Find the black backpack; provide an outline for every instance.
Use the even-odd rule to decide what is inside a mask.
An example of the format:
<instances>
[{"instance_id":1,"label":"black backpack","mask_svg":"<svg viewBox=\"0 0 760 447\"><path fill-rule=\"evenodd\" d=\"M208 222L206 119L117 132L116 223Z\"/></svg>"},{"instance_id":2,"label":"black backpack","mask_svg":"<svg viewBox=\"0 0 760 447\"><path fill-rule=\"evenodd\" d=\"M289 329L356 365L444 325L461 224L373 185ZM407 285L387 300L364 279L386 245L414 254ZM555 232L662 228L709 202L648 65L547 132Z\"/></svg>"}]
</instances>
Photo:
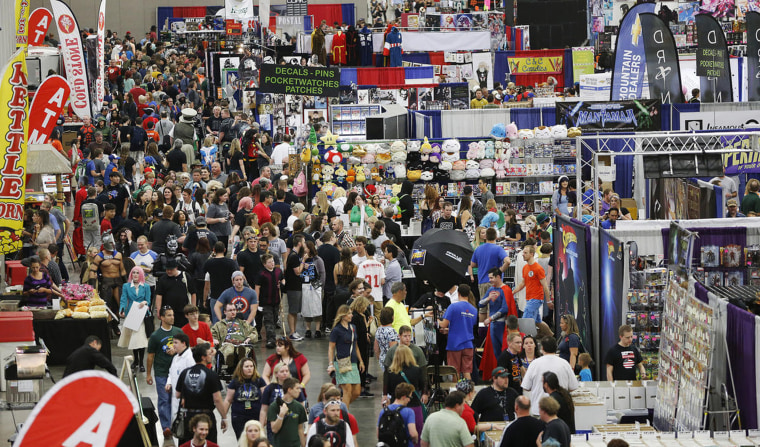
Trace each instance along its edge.
<instances>
[{"instance_id":1,"label":"black backpack","mask_svg":"<svg viewBox=\"0 0 760 447\"><path fill-rule=\"evenodd\" d=\"M386 408L380 418L378 428L378 442L384 443L389 447L406 447L408 444L408 438L406 425L403 418L400 413L403 408L401 406L395 409Z\"/></svg>"},{"instance_id":2,"label":"black backpack","mask_svg":"<svg viewBox=\"0 0 760 447\"><path fill-rule=\"evenodd\" d=\"M320 417L318 421L316 422L317 426L316 432L329 440L331 447L342 447L346 445L347 432L346 427L349 423L342 419L341 419L337 426L329 426L324 422L324 418Z\"/></svg>"}]
</instances>

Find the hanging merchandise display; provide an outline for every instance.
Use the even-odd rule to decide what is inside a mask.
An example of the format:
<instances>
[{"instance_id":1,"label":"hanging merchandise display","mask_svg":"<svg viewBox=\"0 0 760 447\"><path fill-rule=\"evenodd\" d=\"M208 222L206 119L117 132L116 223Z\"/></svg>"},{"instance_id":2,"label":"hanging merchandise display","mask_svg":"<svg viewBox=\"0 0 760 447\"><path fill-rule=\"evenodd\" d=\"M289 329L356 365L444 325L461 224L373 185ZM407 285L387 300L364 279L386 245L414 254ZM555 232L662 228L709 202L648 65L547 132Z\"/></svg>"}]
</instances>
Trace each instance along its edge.
<instances>
[{"instance_id":1,"label":"hanging merchandise display","mask_svg":"<svg viewBox=\"0 0 760 447\"><path fill-rule=\"evenodd\" d=\"M347 62L347 48L346 44L347 42L346 35L339 29L336 34L333 35L331 52L332 56L332 65L345 65Z\"/></svg>"},{"instance_id":2,"label":"hanging merchandise display","mask_svg":"<svg viewBox=\"0 0 760 447\"><path fill-rule=\"evenodd\" d=\"M322 65L326 65L327 59L325 44L325 35L324 31L321 26L317 26L314 30L311 35L311 52L312 56L316 56L318 62Z\"/></svg>"},{"instance_id":3,"label":"hanging merchandise display","mask_svg":"<svg viewBox=\"0 0 760 447\"><path fill-rule=\"evenodd\" d=\"M365 24L363 28L359 32L359 60L361 66L370 66L374 65L373 56L373 35L371 29Z\"/></svg>"},{"instance_id":4,"label":"hanging merchandise display","mask_svg":"<svg viewBox=\"0 0 760 447\"><path fill-rule=\"evenodd\" d=\"M402 55L403 51L402 40L402 35L398 28L394 26L385 38L385 47L384 45L383 55L388 57L388 66L393 67L400 67L402 64Z\"/></svg>"},{"instance_id":5,"label":"hanging merchandise display","mask_svg":"<svg viewBox=\"0 0 760 447\"><path fill-rule=\"evenodd\" d=\"M346 64L350 66L357 66L359 59L359 33L353 25L350 25L346 33L347 59Z\"/></svg>"}]
</instances>

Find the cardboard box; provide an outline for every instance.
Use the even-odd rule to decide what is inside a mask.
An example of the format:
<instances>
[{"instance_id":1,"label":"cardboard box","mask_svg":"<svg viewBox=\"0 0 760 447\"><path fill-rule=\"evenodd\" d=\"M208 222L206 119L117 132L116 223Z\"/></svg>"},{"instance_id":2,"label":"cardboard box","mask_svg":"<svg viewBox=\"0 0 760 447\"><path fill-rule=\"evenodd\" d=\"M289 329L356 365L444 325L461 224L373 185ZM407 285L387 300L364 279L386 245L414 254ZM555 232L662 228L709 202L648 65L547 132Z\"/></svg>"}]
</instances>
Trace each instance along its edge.
<instances>
[{"instance_id":1,"label":"cardboard box","mask_svg":"<svg viewBox=\"0 0 760 447\"><path fill-rule=\"evenodd\" d=\"M630 409L646 409L646 388L642 386L631 386L629 390L630 390Z\"/></svg>"},{"instance_id":2,"label":"cardboard box","mask_svg":"<svg viewBox=\"0 0 760 447\"><path fill-rule=\"evenodd\" d=\"M656 404L657 398L657 385L656 381L647 381L645 386L646 400L646 408L650 409L654 409Z\"/></svg>"},{"instance_id":3,"label":"cardboard box","mask_svg":"<svg viewBox=\"0 0 760 447\"><path fill-rule=\"evenodd\" d=\"M616 410L623 410L630 409L630 389L628 385L624 382L617 382L613 388L613 400L614 398L613 408Z\"/></svg>"},{"instance_id":4,"label":"cardboard box","mask_svg":"<svg viewBox=\"0 0 760 447\"><path fill-rule=\"evenodd\" d=\"M613 410L614 408L613 388L609 382L600 382L597 390L597 394L600 399L604 402L606 411Z\"/></svg>"}]
</instances>

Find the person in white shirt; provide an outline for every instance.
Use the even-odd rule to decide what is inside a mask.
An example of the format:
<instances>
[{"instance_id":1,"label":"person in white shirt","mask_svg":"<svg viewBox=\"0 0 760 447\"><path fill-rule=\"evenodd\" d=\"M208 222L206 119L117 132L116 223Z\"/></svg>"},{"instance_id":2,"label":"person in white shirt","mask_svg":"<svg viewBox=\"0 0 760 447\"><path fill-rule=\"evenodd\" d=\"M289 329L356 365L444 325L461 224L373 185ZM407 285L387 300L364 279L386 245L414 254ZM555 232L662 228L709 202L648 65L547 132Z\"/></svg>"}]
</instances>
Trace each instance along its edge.
<instances>
[{"instance_id":1,"label":"person in white shirt","mask_svg":"<svg viewBox=\"0 0 760 447\"><path fill-rule=\"evenodd\" d=\"M291 138L289 134L285 134L283 137L283 142L278 145L273 149L271 157L272 163L276 165L280 165L284 164L288 162L289 155L291 148L290 142Z\"/></svg>"},{"instance_id":2,"label":"person in white shirt","mask_svg":"<svg viewBox=\"0 0 760 447\"><path fill-rule=\"evenodd\" d=\"M530 393L532 415L539 415L539 407L538 402L545 394L543 386L543 374L548 371L555 373L559 380L560 385L569 391L573 391L579 387L578 381L573 370L568 362L556 355L557 343L553 337L548 336L541 339L541 344L543 356L538 358L531 362L521 383L522 388Z\"/></svg>"},{"instance_id":3,"label":"person in white shirt","mask_svg":"<svg viewBox=\"0 0 760 447\"><path fill-rule=\"evenodd\" d=\"M382 264L374 258L375 250L375 245L368 245L365 247L367 259L360 264L357 270L356 278L361 278L368 282L372 288L371 295L374 302L374 316L378 318L383 305L383 286L385 282L385 270Z\"/></svg>"},{"instance_id":4,"label":"person in white shirt","mask_svg":"<svg viewBox=\"0 0 760 447\"><path fill-rule=\"evenodd\" d=\"M154 263L158 257L158 254L148 248L148 238L145 236L140 236L137 240L138 251L133 252L130 257L135 263L135 265L140 267L143 269L145 276L145 283L150 287L152 292L153 292L156 286L156 279L152 272Z\"/></svg>"},{"instance_id":5,"label":"person in white shirt","mask_svg":"<svg viewBox=\"0 0 760 447\"><path fill-rule=\"evenodd\" d=\"M355 240L356 253L352 257L352 262L358 266L362 263L367 260L368 256L366 248L368 244L368 239L364 236L357 236Z\"/></svg>"},{"instance_id":6,"label":"person in white shirt","mask_svg":"<svg viewBox=\"0 0 760 447\"><path fill-rule=\"evenodd\" d=\"M196 364L192 354L192 350L189 347L189 338L184 332L173 335L173 345L175 353L170 366L168 378L166 384L166 391L171 393L172 398L171 401L171 419L175 419L179 406L179 398L174 397L176 392L176 386L179 376L184 370L193 366Z\"/></svg>"},{"instance_id":7,"label":"person in white shirt","mask_svg":"<svg viewBox=\"0 0 760 447\"><path fill-rule=\"evenodd\" d=\"M738 186L733 179L724 175L724 176L715 177L710 180L710 183L719 182L726 200L733 198L737 198L738 194Z\"/></svg>"}]
</instances>

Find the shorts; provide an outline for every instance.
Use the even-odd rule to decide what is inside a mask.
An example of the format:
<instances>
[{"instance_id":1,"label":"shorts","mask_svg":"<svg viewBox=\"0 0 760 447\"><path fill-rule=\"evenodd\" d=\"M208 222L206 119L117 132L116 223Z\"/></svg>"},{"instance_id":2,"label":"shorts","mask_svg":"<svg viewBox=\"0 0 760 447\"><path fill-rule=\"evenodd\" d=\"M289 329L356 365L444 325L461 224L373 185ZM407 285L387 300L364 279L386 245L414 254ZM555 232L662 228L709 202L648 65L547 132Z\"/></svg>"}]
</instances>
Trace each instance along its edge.
<instances>
[{"instance_id":1,"label":"shorts","mask_svg":"<svg viewBox=\"0 0 760 447\"><path fill-rule=\"evenodd\" d=\"M302 291L287 290L288 312L290 314L297 314L301 312L302 304Z\"/></svg>"},{"instance_id":2,"label":"shorts","mask_svg":"<svg viewBox=\"0 0 760 447\"><path fill-rule=\"evenodd\" d=\"M459 373L472 373L473 367L474 348L468 348L458 351L447 351L447 364L454 367Z\"/></svg>"},{"instance_id":3,"label":"shorts","mask_svg":"<svg viewBox=\"0 0 760 447\"><path fill-rule=\"evenodd\" d=\"M478 284L479 291L481 299L483 299L486 295L486 293L491 286L490 283L487 282L485 283ZM479 314L487 314L488 312L488 308L487 306L483 306L478 309Z\"/></svg>"}]
</instances>

